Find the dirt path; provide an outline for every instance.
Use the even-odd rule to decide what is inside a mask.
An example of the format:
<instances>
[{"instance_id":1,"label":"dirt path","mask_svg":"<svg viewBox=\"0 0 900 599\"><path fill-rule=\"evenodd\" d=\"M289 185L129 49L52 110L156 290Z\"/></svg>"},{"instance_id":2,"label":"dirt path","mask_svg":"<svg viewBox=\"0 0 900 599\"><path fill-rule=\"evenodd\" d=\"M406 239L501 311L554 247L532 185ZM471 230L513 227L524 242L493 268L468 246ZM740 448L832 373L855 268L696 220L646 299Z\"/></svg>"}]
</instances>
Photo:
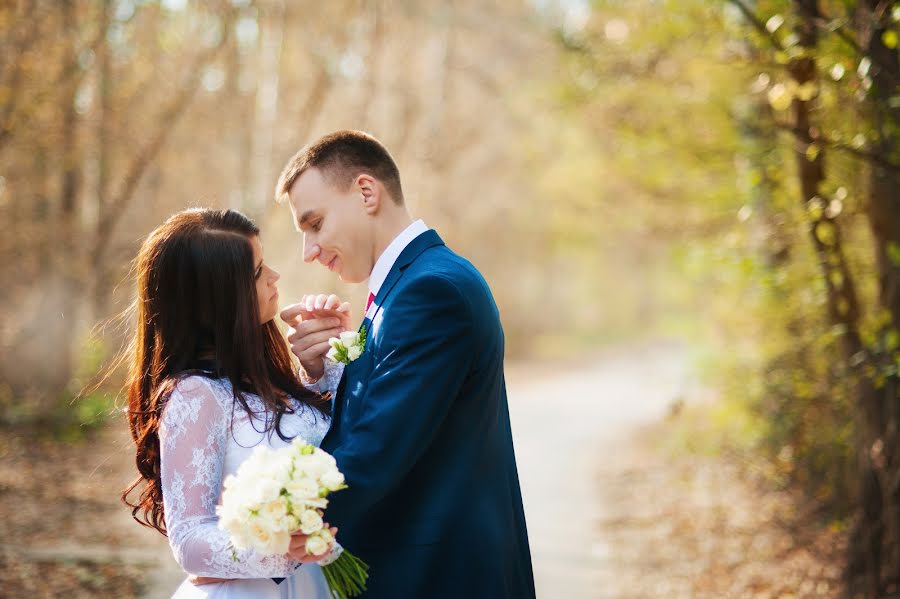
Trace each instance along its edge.
<instances>
[{"instance_id":1,"label":"dirt path","mask_svg":"<svg viewBox=\"0 0 900 599\"><path fill-rule=\"evenodd\" d=\"M638 426L661 418L674 400L684 395L691 383L685 352L679 345L657 344L621 348L567 367L548 376L535 377L534 373L547 371L538 365L508 368L508 385L511 415L539 598L600 599L629 596L621 586L609 539L595 530L595 525L609 518L596 479L598 470L617 470L622 456L622 444Z\"/></svg>"}]
</instances>

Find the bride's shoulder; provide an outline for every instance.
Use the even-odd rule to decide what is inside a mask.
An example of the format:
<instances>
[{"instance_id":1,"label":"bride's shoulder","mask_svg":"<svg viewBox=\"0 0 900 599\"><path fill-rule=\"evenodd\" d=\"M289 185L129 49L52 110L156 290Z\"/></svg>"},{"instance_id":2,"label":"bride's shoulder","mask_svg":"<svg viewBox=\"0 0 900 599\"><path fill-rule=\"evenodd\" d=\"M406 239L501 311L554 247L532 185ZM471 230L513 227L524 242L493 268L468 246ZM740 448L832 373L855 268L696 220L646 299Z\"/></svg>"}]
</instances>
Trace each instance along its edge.
<instances>
[{"instance_id":1,"label":"bride's shoulder","mask_svg":"<svg viewBox=\"0 0 900 599\"><path fill-rule=\"evenodd\" d=\"M189 375L183 375L176 378L173 387L173 394L185 395L206 394L213 392L222 385L220 379L215 379L199 374L193 374Z\"/></svg>"},{"instance_id":2,"label":"bride's shoulder","mask_svg":"<svg viewBox=\"0 0 900 599\"><path fill-rule=\"evenodd\" d=\"M202 411L209 411L213 409L224 409L230 398L230 393L225 390L221 381L201 375L186 375L171 382L171 391L165 402L164 413L184 415L186 413L194 415Z\"/></svg>"}]
</instances>

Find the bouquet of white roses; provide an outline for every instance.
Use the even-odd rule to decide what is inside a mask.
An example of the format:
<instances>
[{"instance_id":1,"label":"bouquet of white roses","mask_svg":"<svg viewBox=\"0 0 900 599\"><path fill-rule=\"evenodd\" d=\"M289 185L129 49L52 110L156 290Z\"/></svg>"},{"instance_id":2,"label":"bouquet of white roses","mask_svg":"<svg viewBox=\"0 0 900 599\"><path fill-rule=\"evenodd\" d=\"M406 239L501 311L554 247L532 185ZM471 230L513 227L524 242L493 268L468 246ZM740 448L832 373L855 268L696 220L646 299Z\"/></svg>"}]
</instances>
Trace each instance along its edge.
<instances>
[{"instance_id":1,"label":"bouquet of white roses","mask_svg":"<svg viewBox=\"0 0 900 599\"><path fill-rule=\"evenodd\" d=\"M249 458L239 466L237 473L225 478L221 505L216 508L220 528L228 532L234 548L240 550L251 548L265 555L282 555L287 553L292 533L299 531L308 536L305 547L308 554L323 556L335 540L323 523L323 510L328 506L328 494L346 488L343 477L330 454L297 438L289 446L275 450L263 446L257 447ZM333 594L341 599L358 596L365 588L368 565L342 549L336 560L321 567Z\"/></svg>"}]
</instances>

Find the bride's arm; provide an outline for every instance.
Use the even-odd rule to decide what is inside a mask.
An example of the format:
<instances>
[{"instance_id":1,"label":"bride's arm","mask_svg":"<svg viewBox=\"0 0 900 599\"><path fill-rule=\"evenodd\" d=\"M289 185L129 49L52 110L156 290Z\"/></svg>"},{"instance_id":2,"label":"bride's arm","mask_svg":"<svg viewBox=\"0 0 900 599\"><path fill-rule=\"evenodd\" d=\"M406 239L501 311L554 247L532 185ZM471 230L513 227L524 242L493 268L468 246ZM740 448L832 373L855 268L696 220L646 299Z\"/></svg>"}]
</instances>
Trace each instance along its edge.
<instances>
[{"instance_id":1,"label":"bride's arm","mask_svg":"<svg viewBox=\"0 0 900 599\"><path fill-rule=\"evenodd\" d=\"M177 562L189 575L219 578L251 578L284 577L291 575L299 563L284 556L263 556L252 550L237 551L231 545L227 532L219 529L215 508L219 500L226 447L229 435L231 396L218 398L211 382L203 377L190 377L180 382L165 406L160 426L161 473L165 520L170 544Z\"/></svg>"}]
</instances>

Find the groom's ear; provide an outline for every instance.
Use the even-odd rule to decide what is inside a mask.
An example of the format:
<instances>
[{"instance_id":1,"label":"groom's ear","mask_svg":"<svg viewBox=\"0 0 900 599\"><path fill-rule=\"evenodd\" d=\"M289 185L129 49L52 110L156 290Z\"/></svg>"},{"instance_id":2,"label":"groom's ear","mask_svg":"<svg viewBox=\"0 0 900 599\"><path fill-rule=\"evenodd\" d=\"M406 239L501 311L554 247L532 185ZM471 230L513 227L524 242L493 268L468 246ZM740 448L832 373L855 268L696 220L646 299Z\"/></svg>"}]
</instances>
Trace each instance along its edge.
<instances>
[{"instance_id":1,"label":"groom's ear","mask_svg":"<svg viewBox=\"0 0 900 599\"><path fill-rule=\"evenodd\" d=\"M363 204L366 211L369 215L375 215L379 211L382 199L380 187L377 180L371 176L366 174L360 174L356 180L356 184L362 195Z\"/></svg>"}]
</instances>

